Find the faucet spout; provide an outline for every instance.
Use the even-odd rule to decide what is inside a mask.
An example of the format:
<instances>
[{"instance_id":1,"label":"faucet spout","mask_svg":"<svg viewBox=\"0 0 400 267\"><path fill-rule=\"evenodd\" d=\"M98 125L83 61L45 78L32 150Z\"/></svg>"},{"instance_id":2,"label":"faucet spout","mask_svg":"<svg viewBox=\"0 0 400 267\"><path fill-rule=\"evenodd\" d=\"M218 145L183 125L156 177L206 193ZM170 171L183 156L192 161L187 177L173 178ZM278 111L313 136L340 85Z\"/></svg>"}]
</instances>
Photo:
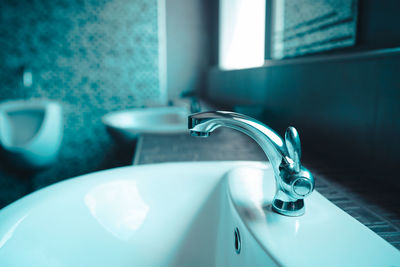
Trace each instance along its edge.
<instances>
[{"instance_id":1,"label":"faucet spout","mask_svg":"<svg viewBox=\"0 0 400 267\"><path fill-rule=\"evenodd\" d=\"M281 214L289 216L299 216L305 213L304 202L304 198L313 192L314 186L314 179L311 173L301 165L300 160L301 152L299 135L294 127L289 127L285 135L285 140L280 137L276 132L264 124L250 117L236 113L224 111L214 111L193 114L189 116L188 127L192 136L201 137L208 137L212 131L219 127L228 127L242 132L256 141L264 151L273 168L276 184L276 192L272 206L273 210Z\"/></svg>"}]
</instances>

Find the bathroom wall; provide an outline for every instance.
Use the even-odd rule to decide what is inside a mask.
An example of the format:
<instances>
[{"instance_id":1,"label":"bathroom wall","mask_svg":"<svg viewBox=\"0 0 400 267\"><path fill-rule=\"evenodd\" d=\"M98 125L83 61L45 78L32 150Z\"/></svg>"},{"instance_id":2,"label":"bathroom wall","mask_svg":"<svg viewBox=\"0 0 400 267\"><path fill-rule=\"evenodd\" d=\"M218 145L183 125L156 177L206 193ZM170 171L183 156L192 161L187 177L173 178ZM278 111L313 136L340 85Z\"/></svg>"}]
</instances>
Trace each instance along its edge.
<instances>
[{"instance_id":1,"label":"bathroom wall","mask_svg":"<svg viewBox=\"0 0 400 267\"><path fill-rule=\"evenodd\" d=\"M398 155L400 144L397 140L400 133L400 95L398 73L400 58L400 28L396 26L400 21L397 11L400 7L400 2L395 0L386 0L380 1L367 0L358 2L357 38L354 46L331 50L305 56L280 60L266 60L264 66L258 68L226 71L220 70L216 67L210 69L208 77L207 99L215 104L229 109L235 107L259 118L282 134L287 126L292 125L298 128L302 138L303 158L312 161L316 159L327 162L331 171L341 169L371 176L378 180L385 180L399 184L396 174L400 161Z\"/></svg>"},{"instance_id":2,"label":"bathroom wall","mask_svg":"<svg viewBox=\"0 0 400 267\"><path fill-rule=\"evenodd\" d=\"M400 48L382 51L342 56L327 56L318 58L296 59L280 62L271 62L265 67L242 70L222 71L215 68L210 71L208 94L209 100L229 106L240 106L247 105L261 107L262 111L259 118L282 134L288 126L293 125L299 130L302 141L302 158L323 160L329 164L331 169L355 171L375 175L377 179L384 179L399 184L396 174L400 161L398 154L400 143L398 139L400 132L400 86L397 71L400 67Z\"/></svg>"},{"instance_id":3,"label":"bathroom wall","mask_svg":"<svg viewBox=\"0 0 400 267\"><path fill-rule=\"evenodd\" d=\"M213 13L217 12L218 1L210 0L167 0L166 5L166 10L167 54L167 81L168 95L169 99L174 99L179 97L182 92L195 91L199 94L204 87L207 71L213 58L211 55L213 41L219 39L211 34L214 29Z\"/></svg>"},{"instance_id":4,"label":"bathroom wall","mask_svg":"<svg viewBox=\"0 0 400 267\"><path fill-rule=\"evenodd\" d=\"M59 160L56 165L33 176L11 174L10 169L2 163L0 179L0 190L7 192L0 195L0 207L32 190L66 178L101 169L120 165L118 159L120 152L113 143L103 126L100 119L106 112L127 108L163 104L166 100L165 94L160 88L158 66L159 60L158 47L157 0L92 0L39 0L35 1L23 0L2 0L0 6L0 100L43 98L59 101L64 109L64 136ZM22 70L25 66L33 71L33 86L29 88L22 87Z\"/></svg>"}]
</instances>

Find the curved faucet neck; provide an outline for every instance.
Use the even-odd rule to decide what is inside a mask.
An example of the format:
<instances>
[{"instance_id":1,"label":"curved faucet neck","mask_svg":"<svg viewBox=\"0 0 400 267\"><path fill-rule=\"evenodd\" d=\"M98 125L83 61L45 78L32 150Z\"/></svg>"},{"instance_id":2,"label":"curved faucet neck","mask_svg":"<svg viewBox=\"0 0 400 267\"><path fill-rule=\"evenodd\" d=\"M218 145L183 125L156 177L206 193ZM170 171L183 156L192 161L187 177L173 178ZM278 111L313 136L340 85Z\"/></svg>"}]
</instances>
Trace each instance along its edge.
<instances>
[{"instance_id":1,"label":"curved faucet neck","mask_svg":"<svg viewBox=\"0 0 400 267\"><path fill-rule=\"evenodd\" d=\"M273 168L276 175L279 175L279 167L282 163L286 164L290 164L290 158L287 157L288 153L283 139L273 130L264 124L254 120L253 118L240 114L232 112L218 111L213 112L205 112L196 114L189 116L189 128L192 136L207 136L214 130L222 126L234 129L244 133L256 141L258 145L262 148Z\"/></svg>"}]
</instances>

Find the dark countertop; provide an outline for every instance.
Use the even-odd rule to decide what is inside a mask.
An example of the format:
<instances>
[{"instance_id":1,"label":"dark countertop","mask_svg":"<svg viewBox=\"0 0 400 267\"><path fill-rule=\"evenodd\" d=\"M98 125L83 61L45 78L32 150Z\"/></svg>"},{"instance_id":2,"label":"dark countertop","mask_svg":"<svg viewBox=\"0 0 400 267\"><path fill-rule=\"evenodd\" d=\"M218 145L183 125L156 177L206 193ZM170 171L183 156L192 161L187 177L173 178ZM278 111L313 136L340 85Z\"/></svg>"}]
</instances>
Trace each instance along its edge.
<instances>
[{"instance_id":1,"label":"dark countertop","mask_svg":"<svg viewBox=\"0 0 400 267\"><path fill-rule=\"evenodd\" d=\"M341 170L333 169L319 161L308 159L302 163L313 172L316 182L316 189L329 200L379 235L400 250L400 203L399 196L400 188L395 185L382 184L378 177L371 177L357 170ZM221 128L214 131L209 138L194 138L187 134L165 135L143 135L138 142L134 162L136 164L146 164L179 161L208 161L241 160L262 161L267 159L260 147L249 137L239 132Z\"/></svg>"}]
</instances>

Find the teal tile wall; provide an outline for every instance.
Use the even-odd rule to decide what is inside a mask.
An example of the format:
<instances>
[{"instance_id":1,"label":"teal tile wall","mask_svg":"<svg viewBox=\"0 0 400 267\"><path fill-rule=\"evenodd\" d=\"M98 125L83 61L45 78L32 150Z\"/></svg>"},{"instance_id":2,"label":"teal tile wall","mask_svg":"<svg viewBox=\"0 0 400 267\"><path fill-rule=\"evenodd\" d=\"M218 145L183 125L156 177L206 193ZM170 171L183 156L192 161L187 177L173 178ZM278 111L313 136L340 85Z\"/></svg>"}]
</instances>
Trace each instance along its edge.
<instances>
[{"instance_id":1,"label":"teal tile wall","mask_svg":"<svg viewBox=\"0 0 400 267\"><path fill-rule=\"evenodd\" d=\"M59 101L64 109L65 132L59 162L50 168L32 176L11 175L4 163L0 171L0 207L17 198L33 190L64 179L103 168L117 156L110 148L112 143L100 120L101 116L110 111L122 109L163 103L159 84L158 59L158 45L157 0L92 0L18 0L1 0L0 8L0 100L43 98ZM22 87L22 70L25 66L33 71L33 86L29 88Z\"/></svg>"}]
</instances>

